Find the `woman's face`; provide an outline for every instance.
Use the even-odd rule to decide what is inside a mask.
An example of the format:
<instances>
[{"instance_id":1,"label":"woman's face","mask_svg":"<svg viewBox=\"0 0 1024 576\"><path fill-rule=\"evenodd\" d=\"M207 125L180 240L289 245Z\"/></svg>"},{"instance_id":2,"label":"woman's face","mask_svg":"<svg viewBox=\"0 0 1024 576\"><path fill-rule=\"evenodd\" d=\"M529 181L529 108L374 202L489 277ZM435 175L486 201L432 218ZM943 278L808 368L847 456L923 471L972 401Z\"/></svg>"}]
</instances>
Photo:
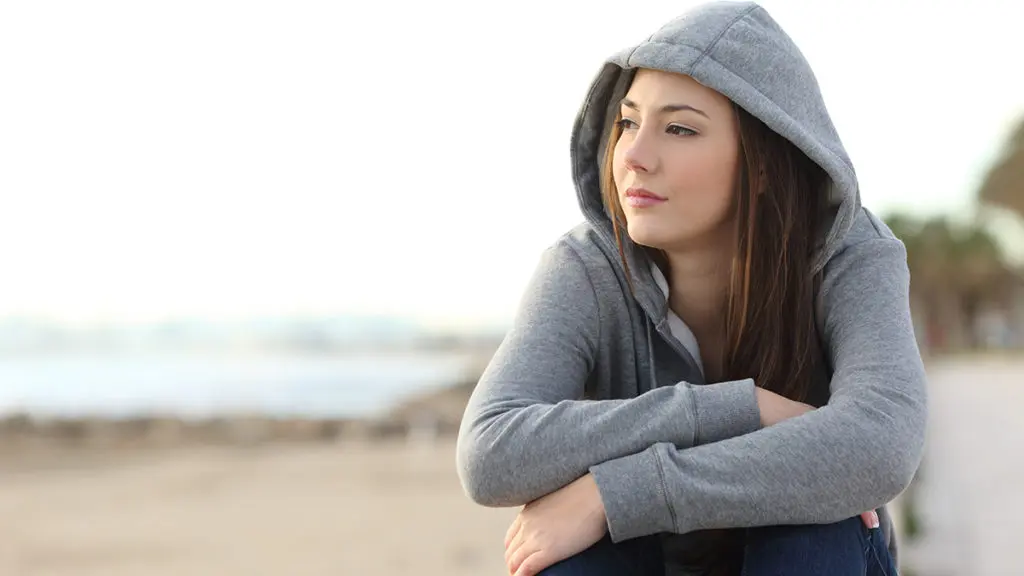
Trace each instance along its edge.
<instances>
[{"instance_id":1,"label":"woman's face","mask_svg":"<svg viewBox=\"0 0 1024 576\"><path fill-rule=\"evenodd\" d=\"M631 86L621 104L622 130L613 152L613 174L619 200L626 218L629 237L636 243L668 251L686 250L699 244L723 242L732 235L734 223L734 188L739 146L737 122L730 99L687 76L648 69L637 70Z\"/></svg>"}]
</instances>

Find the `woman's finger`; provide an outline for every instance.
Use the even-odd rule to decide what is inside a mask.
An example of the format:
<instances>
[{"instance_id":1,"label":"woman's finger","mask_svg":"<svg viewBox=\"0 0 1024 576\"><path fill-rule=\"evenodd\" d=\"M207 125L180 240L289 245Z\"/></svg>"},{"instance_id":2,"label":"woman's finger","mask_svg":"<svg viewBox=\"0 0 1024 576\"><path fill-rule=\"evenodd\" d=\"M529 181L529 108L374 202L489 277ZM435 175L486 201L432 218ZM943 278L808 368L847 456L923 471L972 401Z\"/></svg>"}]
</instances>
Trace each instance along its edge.
<instances>
[{"instance_id":1,"label":"woman's finger","mask_svg":"<svg viewBox=\"0 0 1024 576\"><path fill-rule=\"evenodd\" d=\"M526 535L526 531L522 528L522 524L520 524L520 529L511 540L505 550L504 557L507 565L515 553L522 545Z\"/></svg>"},{"instance_id":2,"label":"woman's finger","mask_svg":"<svg viewBox=\"0 0 1024 576\"><path fill-rule=\"evenodd\" d=\"M537 552L528 540L519 544L515 549L507 558L506 563L509 570L509 574L519 574L519 570L526 559Z\"/></svg>"},{"instance_id":3,"label":"woman's finger","mask_svg":"<svg viewBox=\"0 0 1024 576\"><path fill-rule=\"evenodd\" d=\"M521 525L521 521L522 515L518 514L509 528L505 536L504 543L505 548L507 549L510 543L518 531Z\"/></svg>"},{"instance_id":4,"label":"woman's finger","mask_svg":"<svg viewBox=\"0 0 1024 576\"><path fill-rule=\"evenodd\" d=\"M526 558L519 567L513 576L535 576L542 570L548 567L548 565L542 553L538 551Z\"/></svg>"},{"instance_id":5,"label":"woman's finger","mask_svg":"<svg viewBox=\"0 0 1024 576\"><path fill-rule=\"evenodd\" d=\"M871 510L863 513L860 516L865 526L870 529L878 528L880 524L879 519L875 511Z\"/></svg>"}]
</instances>

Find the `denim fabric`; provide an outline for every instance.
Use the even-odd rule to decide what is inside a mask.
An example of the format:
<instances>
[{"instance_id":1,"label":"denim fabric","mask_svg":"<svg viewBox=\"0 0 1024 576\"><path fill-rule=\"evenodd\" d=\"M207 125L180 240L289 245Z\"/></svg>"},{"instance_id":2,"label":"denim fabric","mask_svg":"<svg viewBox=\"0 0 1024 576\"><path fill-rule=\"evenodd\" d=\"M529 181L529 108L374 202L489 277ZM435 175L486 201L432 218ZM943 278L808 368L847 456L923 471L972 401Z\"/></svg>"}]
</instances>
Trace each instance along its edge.
<instances>
[{"instance_id":1,"label":"denim fabric","mask_svg":"<svg viewBox=\"0 0 1024 576\"><path fill-rule=\"evenodd\" d=\"M898 576L898 572L886 546L880 529L866 529L858 516L835 524L823 525L774 526L747 530L742 576ZM541 572L539 576L666 576L665 564L657 534L614 543L607 536L592 547Z\"/></svg>"}]
</instances>

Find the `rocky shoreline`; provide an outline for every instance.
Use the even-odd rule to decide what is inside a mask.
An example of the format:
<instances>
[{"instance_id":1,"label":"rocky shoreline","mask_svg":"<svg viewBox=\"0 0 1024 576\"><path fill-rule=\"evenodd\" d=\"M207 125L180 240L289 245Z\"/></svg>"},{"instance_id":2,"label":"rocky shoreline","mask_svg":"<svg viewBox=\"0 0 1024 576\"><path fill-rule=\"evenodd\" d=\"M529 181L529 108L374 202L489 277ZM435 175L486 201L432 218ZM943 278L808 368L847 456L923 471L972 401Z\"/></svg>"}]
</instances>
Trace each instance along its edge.
<instances>
[{"instance_id":1,"label":"rocky shoreline","mask_svg":"<svg viewBox=\"0 0 1024 576\"><path fill-rule=\"evenodd\" d=\"M47 447L81 449L126 449L224 445L254 445L274 443L328 443L346 440L382 440L414 437L453 437L457 432L466 403L476 380L467 380L454 385L405 399L390 410L376 417L360 418L290 418L253 414L244 414L193 419L170 416L144 416L124 418L85 417L51 418L18 413L0 417L0 451L6 452L38 449Z\"/></svg>"}]
</instances>

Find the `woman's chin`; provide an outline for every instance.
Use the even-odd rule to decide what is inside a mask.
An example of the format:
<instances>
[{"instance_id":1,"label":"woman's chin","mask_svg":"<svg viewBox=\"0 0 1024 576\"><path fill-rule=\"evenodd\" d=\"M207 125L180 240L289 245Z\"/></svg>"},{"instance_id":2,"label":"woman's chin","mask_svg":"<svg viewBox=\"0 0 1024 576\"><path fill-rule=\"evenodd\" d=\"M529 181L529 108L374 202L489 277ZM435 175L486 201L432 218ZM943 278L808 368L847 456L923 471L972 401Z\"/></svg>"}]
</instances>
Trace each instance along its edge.
<instances>
[{"instance_id":1,"label":"woman's chin","mask_svg":"<svg viewBox=\"0 0 1024 576\"><path fill-rule=\"evenodd\" d=\"M646 226L628 226L628 233L631 240L636 244L656 249L663 249L667 246L672 244L672 239L667 237L665 234Z\"/></svg>"}]
</instances>

